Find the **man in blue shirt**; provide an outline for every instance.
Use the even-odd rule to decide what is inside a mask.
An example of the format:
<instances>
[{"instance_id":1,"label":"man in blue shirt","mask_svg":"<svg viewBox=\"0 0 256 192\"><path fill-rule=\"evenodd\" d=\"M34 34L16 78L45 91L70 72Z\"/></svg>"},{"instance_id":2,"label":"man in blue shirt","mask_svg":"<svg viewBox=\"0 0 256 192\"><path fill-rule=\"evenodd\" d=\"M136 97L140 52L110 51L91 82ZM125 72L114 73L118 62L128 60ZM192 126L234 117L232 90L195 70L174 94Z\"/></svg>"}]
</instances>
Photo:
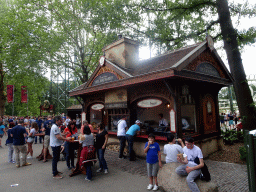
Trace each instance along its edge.
<instances>
[{"instance_id":1,"label":"man in blue shirt","mask_svg":"<svg viewBox=\"0 0 256 192\"><path fill-rule=\"evenodd\" d=\"M129 159L130 161L134 161L135 159L135 154L133 150L133 146L134 138L138 130L139 131L140 131L140 127L141 123L139 120L136 120L134 125L131 126L126 133L126 138L128 142L129 150Z\"/></svg>"},{"instance_id":2,"label":"man in blue shirt","mask_svg":"<svg viewBox=\"0 0 256 192\"><path fill-rule=\"evenodd\" d=\"M20 166L20 160L19 153L21 153L22 154L21 159L22 166L27 166L32 164L26 162L27 158L27 149L25 143L25 138L27 135L27 133L24 127L24 122L23 120L19 120L18 125L13 128L12 127L11 135L13 138L13 144L15 153L16 167L19 168Z\"/></svg>"},{"instance_id":3,"label":"man in blue shirt","mask_svg":"<svg viewBox=\"0 0 256 192\"><path fill-rule=\"evenodd\" d=\"M39 116L36 121L36 122L38 125L39 129L39 133L40 133L43 131L41 130L43 122L40 116ZM39 143L42 143L43 136L39 136ZM35 144L37 144L37 135L35 138Z\"/></svg>"}]
</instances>

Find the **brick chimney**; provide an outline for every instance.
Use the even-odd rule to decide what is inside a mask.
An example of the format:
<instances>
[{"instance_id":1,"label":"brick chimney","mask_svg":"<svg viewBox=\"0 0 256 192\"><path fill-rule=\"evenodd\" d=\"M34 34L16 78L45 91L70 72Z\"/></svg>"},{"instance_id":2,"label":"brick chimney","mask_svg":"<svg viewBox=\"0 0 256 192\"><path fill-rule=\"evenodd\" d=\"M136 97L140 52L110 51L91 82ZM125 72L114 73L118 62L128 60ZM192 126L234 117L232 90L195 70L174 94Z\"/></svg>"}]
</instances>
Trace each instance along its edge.
<instances>
[{"instance_id":1,"label":"brick chimney","mask_svg":"<svg viewBox=\"0 0 256 192\"><path fill-rule=\"evenodd\" d=\"M131 69L135 67L139 60L139 43L133 40L123 37L123 39L121 35L119 35L119 39L111 44L103 48L102 51L105 52L105 56L109 61L113 62L113 63L125 68L131 68Z\"/></svg>"}]
</instances>

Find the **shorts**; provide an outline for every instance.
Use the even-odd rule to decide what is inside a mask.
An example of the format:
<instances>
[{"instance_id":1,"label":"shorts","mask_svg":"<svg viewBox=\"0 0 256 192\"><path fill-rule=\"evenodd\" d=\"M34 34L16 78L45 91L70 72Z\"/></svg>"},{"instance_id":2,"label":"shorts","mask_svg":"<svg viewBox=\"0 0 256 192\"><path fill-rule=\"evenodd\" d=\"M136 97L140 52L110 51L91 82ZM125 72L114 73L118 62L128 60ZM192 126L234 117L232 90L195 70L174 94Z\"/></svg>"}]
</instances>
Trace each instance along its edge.
<instances>
[{"instance_id":1,"label":"shorts","mask_svg":"<svg viewBox=\"0 0 256 192\"><path fill-rule=\"evenodd\" d=\"M45 135L44 140L44 148L48 148L49 146L50 140L50 136L49 135Z\"/></svg>"},{"instance_id":2,"label":"shorts","mask_svg":"<svg viewBox=\"0 0 256 192\"><path fill-rule=\"evenodd\" d=\"M220 120L220 123L224 124L224 120Z\"/></svg>"},{"instance_id":3,"label":"shorts","mask_svg":"<svg viewBox=\"0 0 256 192\"><path fill-rule=\"evenodd\" d=\"M157 177L157 176L159 169L159 162L157 162L154 164L147 163L147 167L148 177L152 177L153 175L153 177Z\"/></svg>"},{"instance_id":4,"label":"shorts","mask_svg":"<svg viewBox=\"0 0 256 192\"><path fill-rule=\"evenodd\" d=\"M4 137L3 136L3 134L0 134L0 138Z\"/></svg>"},{"instance_id":5,"label":"shorts","mask_svg":"<svg viewBox=\"0 0 256 192\"><path fill-rule=\"evenodd\" d=\"M34 142L34 138L30 137L28 137L27 142L29 143L33 143Z\"/></svg>"},{"instance_id":6,"label":"shorts","mask_svg":"<svg viewBox=\"0 0 256 192\"><path fill-rule=\"evenodd\" d=\"M234 124L232 119L231 121L230 119L229 124L229 125L233 125Z\"/></svg>"}]
</instances>

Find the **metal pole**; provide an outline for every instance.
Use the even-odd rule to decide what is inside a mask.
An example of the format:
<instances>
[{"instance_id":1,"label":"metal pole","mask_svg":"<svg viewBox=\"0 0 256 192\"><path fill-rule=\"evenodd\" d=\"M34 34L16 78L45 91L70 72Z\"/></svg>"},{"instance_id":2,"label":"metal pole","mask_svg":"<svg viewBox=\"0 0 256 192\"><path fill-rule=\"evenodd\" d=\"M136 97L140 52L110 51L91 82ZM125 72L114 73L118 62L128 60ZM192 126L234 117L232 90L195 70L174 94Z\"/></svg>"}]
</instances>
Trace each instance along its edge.
<instances>
[{"instance_id":1,"label":"metal pole","mask_svg":"<svg viewBox=\"0 0 256 192\"><path fill-rule=\"evenodd\" d=\"M27 117L28 115L28 88L26 92L27 92Z\"/></svg>"},{"instance_id":2,"label":"metal pole","mask_svg":"<svg viewBox=\"0 0 256 192\"><path fill-rule=\"evenodd\" d=\"M12 109L12 117L14 114L14 85L13 87L13 99L12 106L13 104Z\"/></svg>"}]
</instances>

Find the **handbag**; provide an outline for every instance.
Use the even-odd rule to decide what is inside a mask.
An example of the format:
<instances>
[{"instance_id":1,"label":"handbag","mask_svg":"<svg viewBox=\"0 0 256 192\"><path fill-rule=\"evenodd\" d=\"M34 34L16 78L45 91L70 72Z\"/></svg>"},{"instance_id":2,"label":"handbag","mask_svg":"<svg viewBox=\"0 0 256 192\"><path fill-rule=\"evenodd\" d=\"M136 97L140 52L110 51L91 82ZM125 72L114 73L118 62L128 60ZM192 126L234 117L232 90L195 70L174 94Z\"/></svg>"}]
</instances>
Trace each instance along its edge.
<instances>
[{"instance_id":1,"label":"handbag","mask_svg":"<svg viewBox=\"0 0 256 192\"><path fill-rule=\"evenodd\" d=\"M201 178L199 179L206 181L210 181L211 179L211 177L207 166L204 162L204 165L201 169L201 173L199 177ZM198 157L197 156L194 160L195 163L199 165L200 163L200 161Z\"/></svg>"}]
</instances>

